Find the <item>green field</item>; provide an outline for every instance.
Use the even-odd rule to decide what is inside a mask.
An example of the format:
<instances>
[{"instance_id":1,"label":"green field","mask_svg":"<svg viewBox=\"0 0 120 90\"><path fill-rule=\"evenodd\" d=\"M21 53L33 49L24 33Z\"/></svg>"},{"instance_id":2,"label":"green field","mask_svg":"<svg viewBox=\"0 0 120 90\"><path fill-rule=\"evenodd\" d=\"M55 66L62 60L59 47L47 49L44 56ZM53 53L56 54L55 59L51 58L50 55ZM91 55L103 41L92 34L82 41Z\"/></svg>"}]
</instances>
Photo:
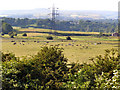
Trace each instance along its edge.
<instances>
[{"instance_id":1,"label":"green field","mask_svg":"<svg viewBox=\"0 0 120 90\"><path fill-rule=\"evenodd\" d=\"M41 47L46 45L49 46L58 45L58 43L60 48L61 46L64 50L63 49L63 53L68 60L69 63L73 62L77 62L81 63L86 62L90 63L89 58L98 55L102 54L103 55L106 49L117 48L118 48L118 38L116 37L103 37L99 38L91 36L71 36L72 40L66 40L66 36L60 36L51 35L52 36L53 36L54 40L47 40L46 37L50 35L49 34L47 33L38 33L35 31L46 32L54 32L53 30L51 31L48 29L36 29L32 28L26 29L17 28L18 31L23 31L21 32L27 31L31 31L27 33L28 36L23 38L22 33L19 33L15 38L11 38L7 35L2 36L2 50L4 53L8 52L12 52L16 54L16 56L21 56L19 57L26 56L35 55L41 48ZM96 32L77 32L71 31L73 32L67 31L58 31L56 32L63 33L76 33L93 34L99 34ZM10 42L13 41L15 42ZM15 45L13 44L16 43ZM26 42L23 42L24 41Z\"/></svg>"}]
</instances>

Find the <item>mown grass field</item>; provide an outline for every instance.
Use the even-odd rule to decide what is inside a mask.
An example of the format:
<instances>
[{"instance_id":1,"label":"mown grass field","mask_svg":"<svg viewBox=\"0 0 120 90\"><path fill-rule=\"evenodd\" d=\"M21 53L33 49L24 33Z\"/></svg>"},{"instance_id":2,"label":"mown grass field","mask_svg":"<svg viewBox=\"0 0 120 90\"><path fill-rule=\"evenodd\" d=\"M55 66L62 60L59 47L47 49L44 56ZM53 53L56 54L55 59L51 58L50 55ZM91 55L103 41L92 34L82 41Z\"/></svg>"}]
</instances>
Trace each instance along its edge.
<instances>
[{"instance_id":1,"label":"mown grass field","mask_svg":"<svg viewBox=\"0 0 120 90\"><path fill-rule=\"evenodd\" d=\"M66 36L60 36L51 35L52 36L53 36L54 40L47 40L46 37L50 35L49 34L47 33L31 33L33 32L27 33L28 36L23 38L22 33L18 34L17 37L13 38L9 38L9 36L8 35L2 36L2 51L6 53L7 52L12 52L16 54L16 56L21 56L19 57L26 56L35 55L41 48L43 46L48 45L46 46L51 46L59 44L59 48L60 47L64 48L63 53L68 60L69 63L73 62L77 62L81 63L86 62L90 63L89 59L90 57L94 57L101 54L103 55L106 49L116 48L117 50L118 46L118 38L116 37L103 37L99 38L91 36L71 36L72 40L66 40ZM20 31L37 31L46 32L50 32L50 30L48 29L36 29L32 28L26 29L17 28L19 32ZM56 32L63 33L84 33L89 34L87 33L93 34L97 34L97 32L77 32L71 31L73 32L67 31L58 31ZM10 42L13 41L15 42ZM13 44L16 43L15 45Z\"/></svg>"}]
</instances>

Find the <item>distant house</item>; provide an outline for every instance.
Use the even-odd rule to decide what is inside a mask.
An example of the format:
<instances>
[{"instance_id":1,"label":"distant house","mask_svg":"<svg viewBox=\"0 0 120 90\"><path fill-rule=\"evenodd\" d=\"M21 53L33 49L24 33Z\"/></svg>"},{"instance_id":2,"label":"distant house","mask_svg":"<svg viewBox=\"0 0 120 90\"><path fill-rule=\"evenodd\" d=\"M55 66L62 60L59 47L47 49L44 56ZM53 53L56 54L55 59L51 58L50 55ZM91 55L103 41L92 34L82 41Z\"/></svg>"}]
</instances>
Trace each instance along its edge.
<instances>
[{"instance_id":1,"label":"distant house","mask_svg":"<svg viewBox=\"0 0 120 90\"><path fill-rule=\"evenodd\" d=\"M112 36L120 36L119 33L113 33Z\"/></svg>"}]
</instances>

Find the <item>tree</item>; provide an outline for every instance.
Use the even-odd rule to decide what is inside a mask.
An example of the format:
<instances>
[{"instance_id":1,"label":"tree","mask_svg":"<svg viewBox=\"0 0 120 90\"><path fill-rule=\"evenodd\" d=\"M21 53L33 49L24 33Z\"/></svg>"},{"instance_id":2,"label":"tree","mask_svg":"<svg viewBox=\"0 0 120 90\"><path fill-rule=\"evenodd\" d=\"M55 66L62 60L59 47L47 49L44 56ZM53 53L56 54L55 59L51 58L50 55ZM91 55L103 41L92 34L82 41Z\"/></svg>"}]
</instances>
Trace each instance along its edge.
<instances>
[{"instance_id":1,"label":"tree","mask_svg":"<svg viewBox=\"0 0 120 90\"><path fill-rule=\"evenodd\" d=\"M70 36L69 36L65 38L68 40L72 40Z\"/></svg>"},{"instance_id":2,"label":"tree","mask_svg":"<svg viewBox=\"0 0 120 90\"><path fill-rule=\"evenodd\" d=\"M53 37L51 36L47 36L48 41L49 40L53 40Z\"/></svg>"},{"instance_id":3,"label":"tree","mask_svg":"<svg viewBox=\"0 0 120 90\"><path fill-rule=\"evenodd\" d=\"M4 34L8 34L9 32L13 31L13 29L11 25L3 21L2 24L2 31Z\"/></svg>"},{"instance_id":4,"label":"tree","mask_svg":"<svg viewBox=\"0 0 120 90\"><path fill-rule=\"evenodd\" d=\"M26 32L25 34L24 32L22 36L27 36Z\"/></svg>"}]
</instances>

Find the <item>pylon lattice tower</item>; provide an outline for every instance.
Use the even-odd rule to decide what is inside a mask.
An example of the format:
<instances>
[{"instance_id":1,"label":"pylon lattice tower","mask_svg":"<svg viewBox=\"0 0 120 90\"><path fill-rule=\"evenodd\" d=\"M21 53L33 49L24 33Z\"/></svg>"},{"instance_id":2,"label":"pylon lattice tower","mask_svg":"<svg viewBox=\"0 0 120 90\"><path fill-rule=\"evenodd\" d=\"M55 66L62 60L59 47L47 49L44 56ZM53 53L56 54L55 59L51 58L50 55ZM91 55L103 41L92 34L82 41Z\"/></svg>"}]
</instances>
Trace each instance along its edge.
<instances>
[{"instance_id":1,"label":"pylon lattice tower","mask_svg":"<svg viewBox=\"0 0 120 90\"><path fill-rule=\"evenodd\" d=\"M55 30L56 26L55 28L56 24L55 26L56 19L56 16L60 14L56 11L58 11L58 8L55 8L54 3L52 9L51 11L53 11L48 15L51 15L51 29L54 30Z\"/></svg>"}]
</instances>

